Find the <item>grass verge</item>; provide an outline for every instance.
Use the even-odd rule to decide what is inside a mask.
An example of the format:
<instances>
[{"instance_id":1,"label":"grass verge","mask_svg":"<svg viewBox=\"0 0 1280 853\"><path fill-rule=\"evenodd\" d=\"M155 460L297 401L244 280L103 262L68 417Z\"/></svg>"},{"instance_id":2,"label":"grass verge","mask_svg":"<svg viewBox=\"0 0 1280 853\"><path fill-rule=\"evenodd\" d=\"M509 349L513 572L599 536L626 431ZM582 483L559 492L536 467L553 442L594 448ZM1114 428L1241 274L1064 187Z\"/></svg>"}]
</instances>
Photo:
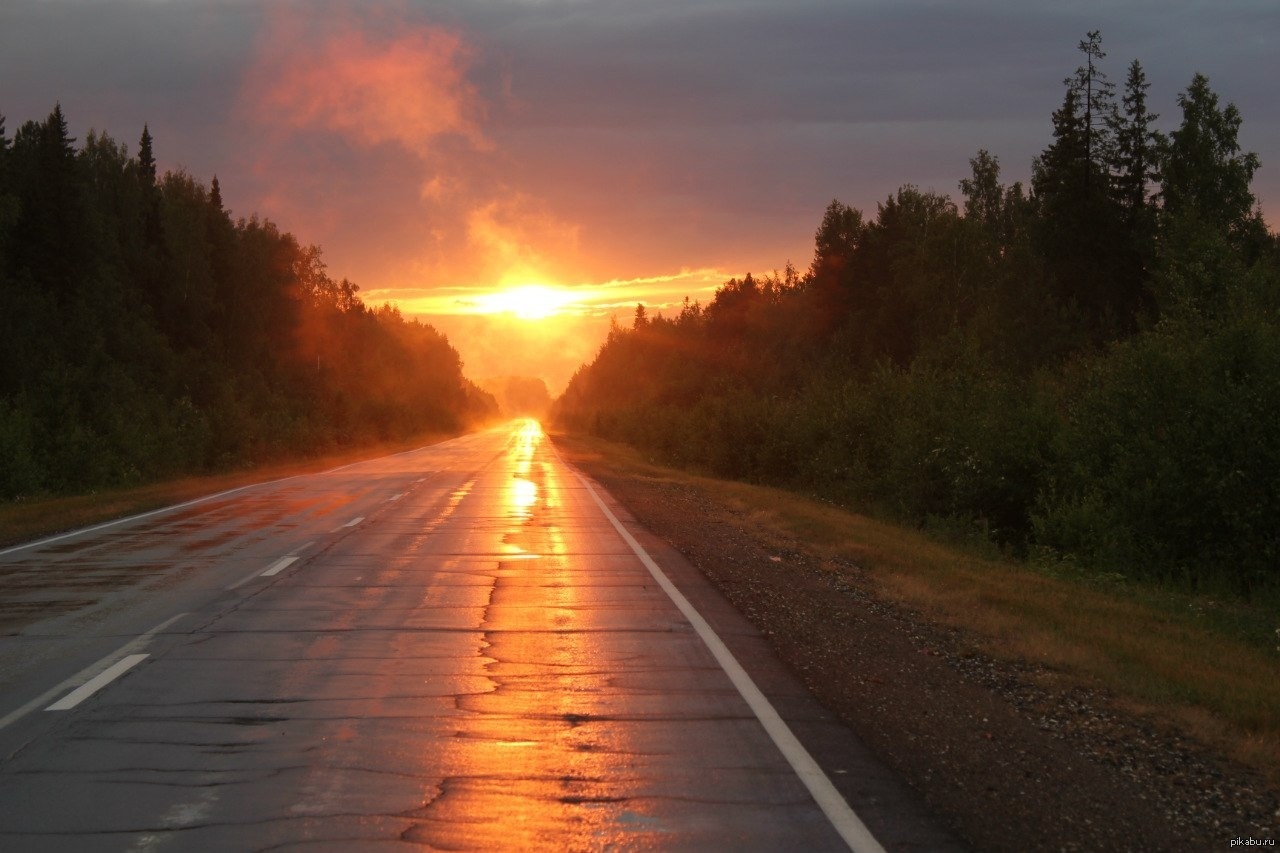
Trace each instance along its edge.
<instances>
[{"instance_id":1,"label":"grass verge","mask_svg":"<svg viewBox=\"0 0 1280 853\"><path fill-rule=\"evenodd\" d=\"M429 434L406 441L369 445L329 455L277 463L221 474L192 477L127 488L105 490L88 494L0 503L0 548L159 508L240 487L296 475L312 473L355 462L405 451L451 438L452 434Z\"/></svg>"},{"instance_id":2,"label":"grass verge","mask_svg":"<svg viewBox=\"0 0 1280 853\"><path fill-rule=\"evenodd\" d=\"M629 447L586 437L555 434L555 443L575 464L616 475L690 485L745 518L757 539L780 548L800 546L821 558L843 558L867 573L879 596L962 632L972 647L997 658L1027 662L1047 668L1055 680L1107 690L1129 709L1169 723L1277 780L1280 776L1280 670L1276 631L1280 618L1273 609L1110 580L1103 584L1083 573L1047 569L981 554L933 539L920 531L891 524L785 490L703 477L653 464ZM839 561L827 559L824 563L841 572Z\"/></svg>"}]
</instances>

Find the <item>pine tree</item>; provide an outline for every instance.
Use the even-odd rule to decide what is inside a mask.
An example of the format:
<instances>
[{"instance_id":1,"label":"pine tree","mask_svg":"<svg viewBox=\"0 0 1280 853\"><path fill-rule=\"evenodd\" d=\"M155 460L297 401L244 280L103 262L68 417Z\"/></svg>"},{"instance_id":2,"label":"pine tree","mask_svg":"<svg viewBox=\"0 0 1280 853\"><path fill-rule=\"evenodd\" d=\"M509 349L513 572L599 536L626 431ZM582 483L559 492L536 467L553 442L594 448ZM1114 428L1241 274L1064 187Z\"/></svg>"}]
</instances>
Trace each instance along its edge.
<instances>
[{"instance_id":1,"label":"pine tree","mask_svg":"<svg viewBox=\"0 0 1280 853\"><path fill-rule=\"evenodd\" d=\"M10 175L9 171L10 149L10 141L6 134L5 125L5 117L0 113L0 230L8 220L6 215L7 211L5 204L6 195L10 189ZM2 231L0 231L0 250L3 249Z\"/></svg>"},{"instance_id":2,"label":"pine tree","mask_svg":"<svg viewBox=\"0 0 1280 853\"><path fill-rule=\"evenodd\" d=\"M1081 130L1083 134L1084 158L1088 166L1083 175L1086 185L1096 181L1112 145L1112 140L1108 132L1110 121L1114 113L1114 86L1096 64L1107 56L1101 48L1100 30L1087 33L1087 39L1079 42L1078 49L1086 56L1086 64L1078 68L1074 77L1064 81L1069 87L1073 86L1077 89L1080 107L1083 111Z\"/></svg>"},{"instance_id":3,"label":"pine tree","mask_svg":"<svg viewBox=\"0 0 1280 853\"><path fill-rule=\"evenodd\" d=\"M149 126L144 123L137 156L138 174L144 200L142 230L144 240L153 253L158 253L162 250L163 238L163 227L161 221L161 191L157 181L157 168L153 150L153 138L149 131ZM157 272L153 269L143 276L149 280L149 289L153 290L159 285L155 278Z\"/></svg>"},{"instance_id":4,"label":"pine tree","mask_svg":"<svg viewBox=\"0 0 1280 853\"><path fill-rule=\"evenodd\" d=\"M217 211L221 212L225 210L219 181L215 173L212 179L210 189L210 203Z\"/></svg>"},{"instance_id":5,"label":"pine tree","mask_svg":"<svg viewBox=\"0 0 1280 853\"><path fill-rule=\"evenodd\" d=\"M79 280L80 261L85 251L86 220L73 139L70 135L66 119L58 103L43 123L28 122L20 131L12 153L22 156L24 173L17 190L19 208L12 248L15 269L27 269L34 280L58 295L70 292Z\"/></svg>"},{"instance_id":6,"label":"pine tree","mask_svg":"<svg viewBox=\"0 0 1280 853\"><path fill-rule=\"evenodd\" d=\"M1135 59L1130 65L1122 100L1123 112L1114 116L1111 126L1116 143L1111 165L1118 202L1130 216L1136 216L1152 210L1149 186L1158 179L1158 155L1164 137L1151 127L1160 116L1147 110L1147 90L1150 86L1139 61Z\"/></svg>"},{"instance_id":7,"label":"pine tree","mask_svg":"<svg viewBox=\"0 0 1280 853\"><path fill-rule=\"evenodd\" d=\"M1115 121L1113 88L1096 63L1106 55L1101 49L1099 32L1093 30L1079 46L1087 61L1066 81L1063 105L1052 115L1054 142L1033 162L1032 187L1038 212L1037 243L1055 279L1060 297L1078 307L1094 338L1105 338L1132 324L1130 300L1121 281L1122 251L1117 229L1118 211L1110 181L1110 164L1115 146L1111 131Z\"/></svg>"},{"instance_id":8,"label":"pine tree","mask_svg":"<svg viewBox=\"0 0 1280 853\"><path fill-rule=\"evenodd\" d=\"M1062 105L1051 115L1053 142L1034 161L1032 167L1032 189L1042 204L1051 208L1059 205L1061 200L1078 191L1085 184L1084 174L1087 151L1083 120L1080 114L1079 93L1075 87L1068 85Z\"/></svg>"},{"instance_id":9,"label":"pine tree","mask_svg":"<svg viewBox=\"0 0 1280 853\"><path fill-rule=\"evenodd\" d=\"M145 187L155 187L157 174L156 169L156 163L153 153L153 139L149 131L149 126L144 123L144 129L141 137L138 156L139 173Z\"/></svg>"},{"instance_id":10,"label":"pine tree","mask_svg":"<svg viewBox=\"0 0 1280 853\"><path fill-rule=\"evenodd\" d=\"M1123 112L1117 111L1110 122L1115 143L1110 168L1115 202L1119 209L1117 222L1121 232L1117 288L1117 304L1125 316L1133 316L1152 307L1149 285L1151 269L1154 261L1157 212L1150 188L1158 178L1158 162L1163 136L1151 127L1159 116L1147 110L1147 91L1150 86L1140 63L1136 59L1130 64L1122 99Z\"/></svg>"},{"instance_id":11,"label":"pine tree","mask_svg":"<svg viewBox=\"0 0 1280 853\"><path fill-rule=\"evenodd\" d=\"M5 130L5 117L0 113L0 287L4 286L9 274L7 259L7 248L9 233L18 215L18 203L16 197L11 195L10 158L10 143Z\"/></svg>"}]
</instances>

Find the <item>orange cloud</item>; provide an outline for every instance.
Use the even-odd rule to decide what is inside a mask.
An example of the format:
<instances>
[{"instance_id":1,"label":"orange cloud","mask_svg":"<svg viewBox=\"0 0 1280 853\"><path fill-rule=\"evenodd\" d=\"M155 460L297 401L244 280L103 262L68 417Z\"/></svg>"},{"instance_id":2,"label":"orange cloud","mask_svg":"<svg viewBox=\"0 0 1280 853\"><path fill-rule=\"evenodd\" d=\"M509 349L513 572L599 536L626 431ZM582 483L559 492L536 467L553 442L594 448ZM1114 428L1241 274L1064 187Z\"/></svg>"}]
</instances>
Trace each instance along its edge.
<instances>
[{"instance_id":1,"label":"orange cloud","mask_svg":"<svg viewBox=\"0 0 1280 853\"><path fill-rule=\"evenodd\" d=\"M316 129L336 133L362 147L392 143L425 159L432 153L433 141L444 135L459 135L481 150L490 146L479 127L484 112L474 87L465 78L472 50L458 33L444 28L396 22L394 35L379 34L369 22L359 23L344 14L319 16L324 24L318 29L302 11L287 7L272 20L247 79L245 90L253 116L262 123L294 129Z\"/></svg>"},{"instance_id":2,"label":"orange cloud","mask_svg":"<svg viewBox=\"0 0 1280 853\"><path fill-rule=\"evenodd\" d=\"M467 239L490 275L483 276L501 284L516 284L565 276L563 265L577 253L580 228L558 218L533 199L517 193L498 200L489 201L473 209L466 215Z\"/></svg>"}]
</instances>

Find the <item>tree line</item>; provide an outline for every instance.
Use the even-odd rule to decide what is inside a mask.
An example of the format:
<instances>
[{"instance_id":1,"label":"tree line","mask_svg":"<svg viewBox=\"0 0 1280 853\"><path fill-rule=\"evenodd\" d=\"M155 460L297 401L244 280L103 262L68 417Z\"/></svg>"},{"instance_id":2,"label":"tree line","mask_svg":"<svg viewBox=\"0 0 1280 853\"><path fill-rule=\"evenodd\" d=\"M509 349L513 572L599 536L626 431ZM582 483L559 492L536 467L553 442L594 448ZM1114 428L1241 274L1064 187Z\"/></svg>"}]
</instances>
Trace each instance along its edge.
<instances>
[{"instance_id":1,"label":"tree line","mask_svg":"<svg viewBox=\"0 0 1280 853\"><path fill-rule=\"evenodd\" d=\"M435 328L403 317L393 306L365 306L354 283L329 277L319 251L258 216L234 220L225 208L217 177L207 186L181 170L158 175L151 133L144 127L136 157L105 133L89 132L78 149L59 105L44 121L25 121L10 138L0 116L0 499L132 484L167 476L223 469L435 431L453 431L495 412L495 402L463 377L459 355Z\"/></svg>"},{"instance_id":2,"label":"tree line","mask_svg":"<svg viewBox=\"0 0 1280 853\"><path fill-rule=\"evenodd\" d=\"M1280 276L1280 241L1266 226L1249 187L1259 159L1239 146L1240 111L1222 102L1201 73L1176 98L1182 122L1167 134L1157 131L1142 65L1133 61L1119 94L1103 70L1100 36L1094 31L1079 45L1084 58L1052 116L1052 140L1033 163L1030 186L1002 183L998 159L985 149L973 156L958 199L906 185L878 205L874 217L834 200L822 216L809 269L729 280L706 306L687 302L675 317L652 316L639 305L631 328L614 325L594 361L579 370L556 405L555 417L569 427L632 443L668 461L723 475L803 489L847 505L997 543L1011 552L1049 562L1249 594L1280 581Z\"/></svg>"}]
</instances>

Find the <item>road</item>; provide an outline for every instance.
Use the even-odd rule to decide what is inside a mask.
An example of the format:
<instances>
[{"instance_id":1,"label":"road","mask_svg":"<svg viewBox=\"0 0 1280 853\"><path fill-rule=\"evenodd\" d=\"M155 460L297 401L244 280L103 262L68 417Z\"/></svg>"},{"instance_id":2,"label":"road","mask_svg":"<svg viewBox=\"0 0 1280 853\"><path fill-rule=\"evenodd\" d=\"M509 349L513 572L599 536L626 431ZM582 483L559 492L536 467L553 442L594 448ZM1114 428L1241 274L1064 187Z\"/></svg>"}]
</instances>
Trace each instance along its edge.
<instances>
[{"instance_id":1,"label":"road","mask_svg":"<svg viewBox=\"0 0 1280 853\"><path fill-rule=\"evenodd\" d=\"M108 526L0 553L10 631L0 639L0 850L379 850L410 847L479 850L713 849L770 850L926 849L939 839L919 816L890 814L908 798L769 656L763 643L688 566L629 524L608 497L564 463L532 420L398 455L250 488Z\"/></svg>"}]
</instances>

